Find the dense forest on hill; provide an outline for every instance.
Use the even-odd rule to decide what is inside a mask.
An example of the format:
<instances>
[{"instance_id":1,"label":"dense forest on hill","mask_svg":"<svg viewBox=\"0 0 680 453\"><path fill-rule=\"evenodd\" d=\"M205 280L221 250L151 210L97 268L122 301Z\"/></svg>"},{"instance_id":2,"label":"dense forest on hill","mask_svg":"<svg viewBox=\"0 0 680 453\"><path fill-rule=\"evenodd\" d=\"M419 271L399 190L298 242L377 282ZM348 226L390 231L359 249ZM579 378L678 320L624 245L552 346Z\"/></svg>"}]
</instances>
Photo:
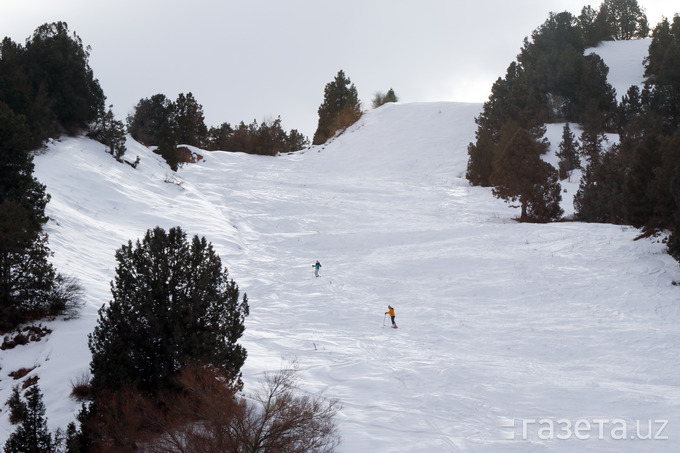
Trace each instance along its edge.
<instances>
[{"instance_id":1,"label":"dense forest on hill","mask_svg":"<svg viewBox=\"0 0 680 453\"><path fill-rule=\"evenodd\" d=\"M509 65L506 75L495 82L490 96L476 122L478 126L475 142L469 145L467 176L472 185L493 186L495 195L510 201L518 201L523 208L520 220L539 222L559 220L561 212L554 208L560 196L557 174L564 179L575 169L583 168L583 179L574 200L577 220L626 224L643 227L649 235L659 230L670 230L669 249L673 257L680 258L680 99L680 17L664 19L652 29L649 54L644 63L646 80L643 90L633 85L617 104L614 89L607 82L608 69L601 58L593 53L584 56L584 50L603 41L642 38L650 35L650 30L642 8L633 0L605 0L597 11L587 5L578 17L566 12L554 13L526 39L517 59ZM546 123L566 123L559 154L561 159L559 171L541 161L541 156L547 149L544 136ZM620 142L608 149L604 148L606 132L619 134ZM578 123L583 131L577 141L568 124Z\"/></svg>"}]
</instances>

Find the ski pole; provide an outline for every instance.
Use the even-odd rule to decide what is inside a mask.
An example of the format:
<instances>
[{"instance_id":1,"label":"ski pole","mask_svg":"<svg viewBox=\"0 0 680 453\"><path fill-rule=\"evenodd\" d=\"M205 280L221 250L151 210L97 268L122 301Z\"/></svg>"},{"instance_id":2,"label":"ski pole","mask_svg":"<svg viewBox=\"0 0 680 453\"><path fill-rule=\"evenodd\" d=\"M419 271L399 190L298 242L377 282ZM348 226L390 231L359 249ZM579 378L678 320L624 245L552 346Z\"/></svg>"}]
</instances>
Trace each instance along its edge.
<instances>
[{"instance_id":1,"label":"ski pole","mask_svg":"<svg viewBox=\"0 0 680 453\"><path fill-rule=\"evenodd\" d=\"M383 328L385 326L386 314L387 313L385 313L383 321Z\"/></svg>"}]
</instances>

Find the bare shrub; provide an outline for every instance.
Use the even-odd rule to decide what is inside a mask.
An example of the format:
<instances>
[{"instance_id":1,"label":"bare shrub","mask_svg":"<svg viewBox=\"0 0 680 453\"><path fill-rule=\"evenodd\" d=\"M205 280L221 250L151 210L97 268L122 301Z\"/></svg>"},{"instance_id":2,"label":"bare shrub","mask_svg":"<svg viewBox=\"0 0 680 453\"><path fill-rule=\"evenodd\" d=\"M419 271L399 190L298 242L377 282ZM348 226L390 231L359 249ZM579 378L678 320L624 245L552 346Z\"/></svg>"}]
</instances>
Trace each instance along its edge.
<instances>
[{"instance_id":1,"label":"bare shrub","mask_svg":"<svg viewBox=\"0 0 680 453\"><path fill-rule=\"evenodd\" d=\"M142 451L148 453L214 453L231 452L310 453L333 453L340 441L334 419L340 407L336 400L328 400L320 394L306 394L296 386L296 367L284 368L277 373L266 375L261 391L246 398L237 398L241 385L213 367L190 364L183 367L176 381L176 388L164 391L154 396L145 395L138 391L124 390L97 396L95 403L96 409L90 418L89 427L95 435L101 452Z\"/></svg>"},{"instance_id":2,"label":"bare shrub","mask_svg":"<svg viewBox=\"0 0 680 453\"><path fill-rule=\"evenodd\" d=\"M262 391L253 397L254 404L244 405L238 421L237 430L239 441L246 451L262 451L296 453L329 453L334 451L340 442L334 418L340 408L338 400L328 400L320 394L306 394L297 387L297 368L291 366L281 369L278 373L266 375Z\"/></svg>"},{"instance_id":3,"label":"bare shrub","mask_svg":"<svg viewBox=\"0 0 680 453\"><path fill-rule=\"evenodd\" d=\"M72 397L79 401L89 400L91 396L91 374L88 372L83 372L74 379L70 381L72 389L71 394Z\"/></svg>"},{"instance_id":4,"label":"bare shrub","mask_svg":"<svg viewBox=\"0 0 680 453\"><path fill-rule=\"evenodd\" d=\"M97 394L87 421L88 428L102 452L132 451L157 452L221 452L228 451L233 442L219 437L221 433L231 431L222 427L233 419L237 404L234 395L240 387L213 367L188 364L179 371L175 388L163 390L152 396L130 387Z\"/></svg>"},{"instance_id":5,"label":"bare shrub","mask_svg":"<svg viewBox=\"0 0 680 453\"><path fill-rule=\"evenodd\" d=\"M96 451L107 452L138 451L138 443L150 440L146 435L147 415L153 413L150 407L151 401L145 397L139 392L128 387L120 389L115 392L104 392L98 395L96 402L90 409L89 417L87 421L87 431L97 445Z\"/></svg>"},{"instance_id":6,"label":"bare shrub","mask_svg":"<svg viewBox=\"0 0 680 453\"><path fill-rule=\"evenodd\" d=\"M146 451L153 453L168 453L172 452L193 453L217 453L233 451L241 451L233 426L242 407L235 396L241 386L239 382L235 383L213 367L202 367L191 363L181 371L178 381L183 390L170 398L166 393L164 405L169 409L164 420L157 424L164 425L163 433L147 445Z\"/></svg>"},{"instance_id":7,"label":"bare shrub","mask_svg":"<svg viewBox=\"0 0 680 453\"><path fill-rule=\"evenodd\" d=\"M72 318L76 316L79 309L82 305L83 290L79 282L75 277L69 276L64 276L60 274L55 278L55 284L48 301L48 314L54 316L63 315L68 318Z\"/></svg>"}]
</instances>

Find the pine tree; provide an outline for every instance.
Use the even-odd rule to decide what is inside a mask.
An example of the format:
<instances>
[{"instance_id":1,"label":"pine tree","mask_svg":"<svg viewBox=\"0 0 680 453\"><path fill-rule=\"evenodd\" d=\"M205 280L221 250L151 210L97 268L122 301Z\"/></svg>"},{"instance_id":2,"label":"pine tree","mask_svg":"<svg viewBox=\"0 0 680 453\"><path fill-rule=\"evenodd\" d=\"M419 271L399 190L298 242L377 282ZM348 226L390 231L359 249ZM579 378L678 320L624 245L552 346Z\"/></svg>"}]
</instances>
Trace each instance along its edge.
<instances>
[{"instance_id":1,"label":"pine tree","mask_svg":"<svg viewBox=\"0 0 680 453\"><path fill-rule=\"evenodd\" d=\"M287 143L287 148L289 152L301 150L309 146L309 139L300 132L295 129L289 131Z\"/></svg>"},{"instance_id":2,"label":"pine tree","mask_svg":"<svg viewBox=\"0 0 680 453\"><path fill-rule=\"evenodd\" d=\"M332 138L338 131L343 130L356 122L361 116L361 106L356 88L349 78L345 76L344 72L340 70L333 81L327 84L324 91L324 100L318 110L319 117L318 126L313 138L313 144L317 145L325 143L328 139Z\"/></svg>"},{"instance_id":3,"label":"pine tree","mask_svg":"<svg viewBox=\"0 0 680 453\"><path fill-rule=\"evenodd\" d=\"M648 134L638 141L630 157L623 187L623 199L626 212L626 220L635 226L640 227L647 225L654 214L655 205L650 188L651 183L655 176L655 169L661 167L662 161L660 136Z\"/></svg>"},{"instance_id":4,"label":"pine tree","mask_svg":"<svg viewBox=\"0 0 680 453\"><path fill-rule=\"evenodd\" d=\"M623 96L618 109L618 127L619 131L622 131L634 117L640 116L643 112L641 96L640 90L638 86L634 85L628 89L627 93Z\"/></svg>"},{"instance_id":5,"label":"pine tree","mask_svg":"<svg viewBox=\"0 0 680 453\"><path fill-rule=\"evenodd\" d=\"M120 121L115 119L110 106L107 112L101 112L95 121L90 125L88 135L95 140L100 142L108 147L108 152L119 161L127 151L124 124Z\"/></svg>"},{"instance_id":6,"label":"pine tree","mask_svg":"<svg viewBox=\"0 0 680 453\"><path fill-rule=\"evenodd\" d=\"M49 200L49 195L45 193L45 186L39 183L33 176L34 161L26 148L29 142L26 123L23 116L14 114L4 103L0 102L0 329L9 329L23 321L27 315L38 316L50 305L57 282L57 274L48 260L51 254L47 245L47 235L42 232L42 227L47 221L44 208Z\"/></svg>"},{"instance_id":7,"label":"pine tree","mask_svg":"<svg viewBox=\"0 0 680 453\"><path fill-rule=\"evenodd\" d=\"M394 103L398 102L398 98L392 88L390 88L387 93L378 92L374 96L372 104L373 108L377 108L387 103Z\"/></svg>"},{"instance_id":8,"label":"pine tree","mask_svg":"<svg viewBox=\"0 0 680 453\"><path fill-rule=\"evenodd\" d=\"M23 206L11 200L5 200L0 205L0 329L10 329L28 319L40 318L48 313L57 280L57 273L48 260L51 254L47 244L47 235L33 229L29 214Z\"/></svg>"},{"instance_id":9,"label":"pine tree","mask_svg":"<svg viewBox=\"0 0 680 453\"><path fill-rule=\"evenodd\" d=\"M33 230L40 230L47 221L44 211L50 197L45 192L45 186L39 183L33 176L34 165L32 156L29 152L31 140L29 128L23 115L17 115L4 103L0 101L0 201L9 199L18 203L27 210Z\"/></svg>"},{"instance_id":10,"label":"pine tree","mask_svg":"<svg viewBox=\"0 0 680 453\"><path fill-rule=\"evenodd\" d=\"M590 128L586 128L579 137L580 144L578 151L581 157L585 159L588 165L598 166L600 162L603 152L603 143L607 140L605 135Z\"/></svg>"},{"instance_id":11,"label":"pine tree","mask_svg":"<svg viewBox=\"0 0 680 453\"><path fill-rule=\"evenodd\" d=\"M134 139L146 146L159 146L162 134L169 131L167 125L171 122L171 118L174 114L175 104L162 94L157 94L148 98L144 98L139 101L135 107L132 114L126 118L128 132Z\"/></svg>"},{"instance_id":12,"label":"pine tree","mask_svg":"<svg viewBox=\"0 0 680 453\"><path fill-rule=\"evenodd\" d=\"M520 221L545 222L557 219L562 214L559 204L561 198L558 179L554 168L540 158L544 148L543 144L538 142L530 132L511 122L506 124L501 132L501 147L494 159L494 168L491 177L491 181L494 186L492 194L509 202L519 201L521 208Z\"/></svg>"},{"instance_id":13,"label":"pine tree","mask_svg":"<svg viewBox=\"0 0 680 453\"><path fill-rule=\"evenodd\" d=\"M42 399L42 395L38 386L34 385L29 388L26 393L25 411L25 415L21 423L17 428L9 437L5 444L4 453L52 453L55 446L47 427L47 421L45 415L45 407Z\"/></svg>"},{"instance_id":14,"label":"pine tree","mask_svg":"<svg viewBox=\"0 0 680 453\"><path fill-rule=\"evenodd\" d=\"M213 151L217 150L228 151L233 151L230 147L230 140L234 134L234 130L228 122L224 122L218 127L210 127L208 133L206 149Z\"/></svg>"},{"instance_id":15,"label":"pine tree","mask_svg":"<svg viewBox=\"0 0 680 453\"><path fill-rule=\"evenodd\" d=\"M649 33L649 25L645 14L638 4L636 0L605 0L601 6L600 13L603 21L607 23L607 28L610 34L609 39L618 40L628 40L647 37Z\"/></svg>"},{"instance_id":16,"label":"pine tree","mask_svg":"<svg viewBox=\"0 0 680 453\"><path fill-rule=\"evenodd\" d=\"M186 94L180 93L177 99L174 103L175 107L174 111L176 118L174 122L176 126L176 139L178 144L201 147L207 136L207 128L204 121L203 107L197 101L191 92Z\"/></svg>"},{"instance_id":17,"label":"pine tree","mask_svg":"<svg viewBox=\"0 0 680 453\"><path fill-rule=\"evenodd\" d=\"M99 112L104 109L105 96L89 65L89 48L85 48L79 36L69 31L67 22L56 22L39 26L25 45L25 71L32 85L34 96L38 97L42 89L45 101L54 115L58 124L70 133L86 128L88 123L94 120Z\"/></svg>"},{"instance_id":18,"label":"pine tree","mask_svg":"<svg viewBox=\"0 0 680 453\"><path fill-rule=\"evenodd\" d=\"M289 151L288 146L288 137L281 125L281 118L279 117L273 121L264 121L258 126L255 122L250 132L250 138L248 142L247 152L253 154L274 156L279 153Z\"/></svg>"},{"instance_id":19,"label":"pine tree","mask_svg":"<svg viewBox=\"0 0 680 453\"><path fill-rule=\"evenodd\" d=\"M22 423L26 419L27 415L27 407L25 401L22 399L18 384L12 388L12 393L10 397L6 403L9 409L9 419L10 423L14 425Z\"/></svg>"},{"instance_id":20,"label":"pine tree","mask_svg":"<svg viewBox=\"0 0 680 453\"><path fill-rule=\"evenodd\" d=\"M653 228L676 230L680 224L680 128L671 137L663 137L659 146L660 162L653 168L653 176L647 188L647 192L650 202L654 207L646 226Z\"/></svg>"},{"instance_id":21,"label":"pine tree","mask_svg":"<svg viewBox=\"0 0 680 453\"><path fill-rule=\"evenodd\" d=\"M560 160L559 163L559 175L562 180L570 177L570 172L580 167L580 160L577 153L578 151L578 146L574 134L572 133L568 122L563 129L562 140L559 146L559 151L556 153Z\"/></svg>"},{"instance_id":22,"label":"pine tree","mask_svg":"<svg viewBox=\"0 0 680 453\"><path fill-rule=\"evenodd\" d=\"M625 217L623 195L623 187L626 169L622 159L618 151L615 149L607 153L603 154L601 158L593 164L588 165L581 180L579 188L574 198L575 216L579 221L593 222L622 223Z\"/></svg>"},{"instance_id":23,"label":"pine tree","mask_svg":"<svg viewBox=\"0 0 680 453\"><path fill-rule=\"evenodd\" d=\"M467 166L466 177L472 185L478 185L486 187L491 185L490 179L493 168L493 159L495 146L490 129L480 127L477 132L477 142L468 144L468 162Z\"/></svg>"},{"instance_id":24,"label":"pine tree","mask_svg":"<svg viewBox=\"0 0 680 453\"><path fill-rule=\"evenodd\" d=\"M583 57L573 98L573 118L586 128L605 130L612 125L617 109L615 91L607 80L609 69L601 58L595 54L590 54Z\"/></svg>"},{"instance_id":25,"label":"pine tree","mask_svg":"<svg viewBox=\"0 0 680 453\"><path fill-rule=\"evenodd\" d=\"M594 47L603 40L607 36L604 36L601 29L599 29L597 19L598 15L598 11L594 9L589 5L582 8L581 13L577 19L577 23L583 35L584 43L586 47Z\"/></svg>"},{"instance_id":26,"label":"pine tree","mask_svg":"<svg viewBox=\"0 0 680 453\"><path fill-rule=\"evenodd\" d=\"M529 195L529 200L527 210L527 217L528 221L545 223L557 220L562 216L563 211L560 205L561 199L561 187L559 183L559 172L546 162L541 161L539 168L542 173L544 178L537 181Z\"/></svg>"},{"instance_id":27,"label":"pine tree","mask_svg":"<svg viewBox=\"0 0 680 453\"><path fill-rule=\"evenodd\" d=\"M142 241L122 246L116 253L116 276L112 286L113 301L99 310L99 320L93 333L89 335L89 346L92 353L91 371L94 394L126 385L133 385L148 393L172 386L172 380L183 364L190 360L212 365L236 379L246 357L245 349L236 343L244 331L244 319L248 314L247 296L240 302L238 288L221 266L221 260L207 241L195 235L190 245L179 226L166 231L159 227L147 231Z\"/></svg>"}]
</instances>

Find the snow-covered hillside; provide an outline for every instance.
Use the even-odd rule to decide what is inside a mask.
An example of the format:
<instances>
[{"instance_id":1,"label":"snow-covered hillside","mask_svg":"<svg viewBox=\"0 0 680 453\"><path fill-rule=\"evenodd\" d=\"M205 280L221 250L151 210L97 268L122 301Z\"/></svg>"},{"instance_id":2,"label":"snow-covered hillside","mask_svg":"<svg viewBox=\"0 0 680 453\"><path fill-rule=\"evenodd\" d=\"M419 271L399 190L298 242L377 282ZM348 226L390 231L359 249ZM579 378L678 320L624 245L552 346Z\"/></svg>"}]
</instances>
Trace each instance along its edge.
<instances>
[{"instance_id":1,"label":"snow-covered hillside","mask_svg":"<svg viewBox=\"0 0 680 453\"><path fill-rule=\"evenodd\" d=\"M115 249L155 226L179 226L212 242L240 288L249 295L251 311L243 341L249 355L243 370L247 390L257 387L264 371L276 371L284 360L298 361L302 388L339 399L344 406L337 419L343 439L341 452L516 452L631 451L664 452L680 450L680 355L680 310L678 305L680 269L658 240L634 240L640 231L628 227L581 223L519 224L512 220L519 211L494 198L489 189L470 186L464 177L468 143L473 140L480 104L432 103L424 104L390 104L365 114L359 123L327 145L276 158L220 152L204 153L205 159L174 174L149 150L129 141L129 157L142 160L137 169L115 162L100 145L83 138L69 138L53 144L36 159L36 174L51 195L48 230L55 264L61 272L78 276L85 291L85 305L78 319L50 322L53 333L43 341L0 353L0 401L6 401L14 382L7 374L19 368L37 366L28 376L39 376L51 428L65 427L79 407L68 395L72 382L88 368L87 336L96 323L97 309L109 300ZM387 305L395 306L398 329L385 328ZM0 443L13 431L4 409L0 421ZM321 278L314 278L312 264L321 261Z\"/></svg>"}]
</instances>

